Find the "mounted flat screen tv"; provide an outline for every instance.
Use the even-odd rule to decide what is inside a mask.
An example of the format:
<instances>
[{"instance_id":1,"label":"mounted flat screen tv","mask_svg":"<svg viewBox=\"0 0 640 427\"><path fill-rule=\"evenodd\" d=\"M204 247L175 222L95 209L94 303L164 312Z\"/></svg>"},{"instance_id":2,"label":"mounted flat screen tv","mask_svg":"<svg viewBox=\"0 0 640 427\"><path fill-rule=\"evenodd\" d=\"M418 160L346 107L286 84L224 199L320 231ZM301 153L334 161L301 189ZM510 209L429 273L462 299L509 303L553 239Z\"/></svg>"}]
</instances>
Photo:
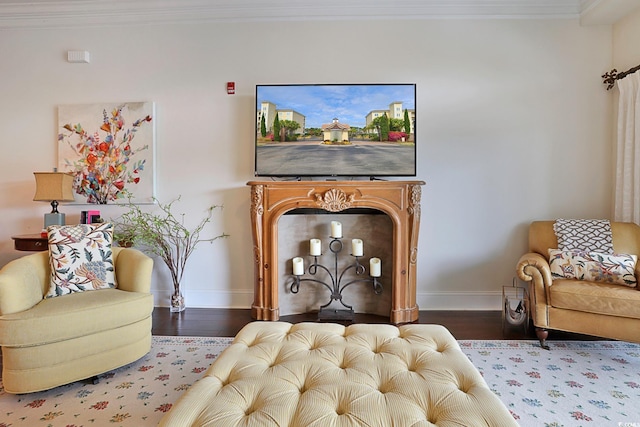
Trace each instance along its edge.
<instances>
[{"instance_id":1,"label":"mounted flat screen tv","mask_svg":"<svg viewBox=\"0 0 640 427\"><path fill-rule=\"evenodd\" d=\"M371 177L416 176L416 84L278 84L273 85L256 85L255 175L275 177Z\"/></svg>"}]
</instances>

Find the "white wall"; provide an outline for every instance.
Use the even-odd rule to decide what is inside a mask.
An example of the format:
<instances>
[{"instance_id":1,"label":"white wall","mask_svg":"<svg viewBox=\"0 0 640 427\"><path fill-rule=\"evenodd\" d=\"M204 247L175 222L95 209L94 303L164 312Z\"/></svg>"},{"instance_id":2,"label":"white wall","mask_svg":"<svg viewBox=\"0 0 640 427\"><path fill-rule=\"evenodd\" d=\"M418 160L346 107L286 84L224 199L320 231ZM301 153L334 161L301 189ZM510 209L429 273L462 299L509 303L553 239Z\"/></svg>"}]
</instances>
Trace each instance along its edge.
<instances>
[{"instance_id":1,"label":"white wall","mask_svg":"<svg viewBox=\"0 0 640 427\"><path fill-rule=\"evenodd\" d=\"M502 285L510 285L518 257L526 250L527 226L531 220L561 217L608 218L611 212L611 100L598 77L612 66L612 27L581 27L576 20L552 20L430 20L303 22L202 23L111 28L27 29L2 30L0 37L0 122L3 148L0 172L0 265L25 254L14 251L10 235L39 232L47 204L32 201L34 186L33 171L50 170L56 163L56 106L60 104L129 101L156 102L157 150L157 197L164 202L182 194L181 205L195 224L209 204L225 204L207 234L229 233L228 239L199 247L190 262L184 281L188 306L248 307L252 300L253 263L247 181L253 178L254 89L256 83L377 82L416 82L418 89L418 177L428 183L423 190L418 269L418 301L421 309L498 309ZM157 305L165 305L169 286L165 267L158 262L154 282ZM91 64L66 63L67 50L89 50ZM344 56L343 66L327 69L325 57ZM70 221L86 206L61 206ZM236 95L228 96L225 91L226 81L236 81ZM118 215L117 207L102 207L104 217Z\"/></svg>"},{"instance_id":2,"label":"white wall","mask_svg":"<svg viewBox=\"0 0 640 427\"><path fill-rule=\"evenodd\" d=\"M613 27L613 41L614 45L613 54L613 63L615 68L621 72L640 65L640 45L637 40L640 40L640 7L637 10L619 21Z\"/></svg>"}]
</instances>

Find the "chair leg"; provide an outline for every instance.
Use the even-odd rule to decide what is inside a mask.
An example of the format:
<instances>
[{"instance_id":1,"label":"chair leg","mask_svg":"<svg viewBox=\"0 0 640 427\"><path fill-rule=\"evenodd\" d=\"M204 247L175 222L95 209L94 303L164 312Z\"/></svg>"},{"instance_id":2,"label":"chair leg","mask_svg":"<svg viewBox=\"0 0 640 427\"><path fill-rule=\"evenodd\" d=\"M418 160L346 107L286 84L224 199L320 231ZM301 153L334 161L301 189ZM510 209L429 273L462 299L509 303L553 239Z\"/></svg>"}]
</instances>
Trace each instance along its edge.
<instances>
[{"instance_id":1,"label":"chair leg","mask_svg":"<svg viewBox=\"0 0 640 427\"><path fill-rule=\"evenodd\" d=\"M540 342L540 346L544 349L546 350L550 350L549 346L546 344L546 340L548 337L548 333L549 333L547 329L539 328L536 327L536 334Z\"/></svg>"}]
</instances>

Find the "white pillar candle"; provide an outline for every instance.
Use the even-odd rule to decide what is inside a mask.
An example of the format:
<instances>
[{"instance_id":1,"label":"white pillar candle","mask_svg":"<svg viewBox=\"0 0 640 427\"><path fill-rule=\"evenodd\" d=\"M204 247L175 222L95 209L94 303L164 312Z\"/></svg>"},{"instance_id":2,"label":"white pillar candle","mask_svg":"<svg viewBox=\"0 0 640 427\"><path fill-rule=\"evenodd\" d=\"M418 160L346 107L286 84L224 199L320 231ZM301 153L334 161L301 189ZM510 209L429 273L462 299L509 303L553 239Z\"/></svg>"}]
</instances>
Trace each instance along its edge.
<instances>
[{"instance_id":1,"label":"white pillar candle","mask_svg":"<svg viewBox=\"0 0 640 427\"><path fill-rule=\"evenodd\" d=\"M312 239L310 239L310 255L314 256L318 256L321 255L321 240L316 238Z\"/></svg>"},{"instance_id":2,"label":"white pillar candle","mask_svg":"<svg viewBox=\"0 0 640 427\"><path fill-rule=\"evenodd\" d=\"M363 256L363 241L360 239L352 239L352 255L355 256Z\"/></svg>"},{"instance_id":3,"label":"white pillar candle","mask_svg":"<svg viewBox=\"0 0 640 427\"><path fill-rule=\"evenodd\" d=\"M292 259L293 265L293 274L297 276L303 275L304 273L304 262L303 258L299 257L296 257Z\"/></svg>"},{"instance_id":4,"label":"white pillar candle","mask_svg":"<svg viewBox=\"0 0 640 427\"><path fill-rule=\"evenodd\" d=\"M341 238L342 236L342 225L340 222L336 221L332 221L331 224L331 237L336 238Z\"/></svg>"},{"instance_id":5,"label":"white pillar candle","mask_svg":"<svg viewBox=\"0 0 640 427\"><path fill-rule=\"evenodd\" d=\"M370 259L370 276L373 277L380 277L381 275L381 260L375 257Z\"/></svg>"}]
</instances>

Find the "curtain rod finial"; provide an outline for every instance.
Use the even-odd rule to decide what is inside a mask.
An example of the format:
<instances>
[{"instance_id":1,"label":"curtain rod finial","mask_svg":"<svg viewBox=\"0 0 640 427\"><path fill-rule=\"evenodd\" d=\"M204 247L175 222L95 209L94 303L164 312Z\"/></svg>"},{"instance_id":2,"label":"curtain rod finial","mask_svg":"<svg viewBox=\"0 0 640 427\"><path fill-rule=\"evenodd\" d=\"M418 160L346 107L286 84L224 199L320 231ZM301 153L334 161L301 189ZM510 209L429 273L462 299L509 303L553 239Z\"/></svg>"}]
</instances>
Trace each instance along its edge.
<instances>
[{"instance_id":1,"label":"curtain rod finial","mask_svg":"<svg viewBox=\"0 0 640 427\"><path fill-rule=\"evenodd\" d=\"M614 68L609 72L606 73L601 76L603 79L603 84L607 84L607 90L609 90L613 88L617 79L617 69Z\"/></svg>"}]
</instances>

